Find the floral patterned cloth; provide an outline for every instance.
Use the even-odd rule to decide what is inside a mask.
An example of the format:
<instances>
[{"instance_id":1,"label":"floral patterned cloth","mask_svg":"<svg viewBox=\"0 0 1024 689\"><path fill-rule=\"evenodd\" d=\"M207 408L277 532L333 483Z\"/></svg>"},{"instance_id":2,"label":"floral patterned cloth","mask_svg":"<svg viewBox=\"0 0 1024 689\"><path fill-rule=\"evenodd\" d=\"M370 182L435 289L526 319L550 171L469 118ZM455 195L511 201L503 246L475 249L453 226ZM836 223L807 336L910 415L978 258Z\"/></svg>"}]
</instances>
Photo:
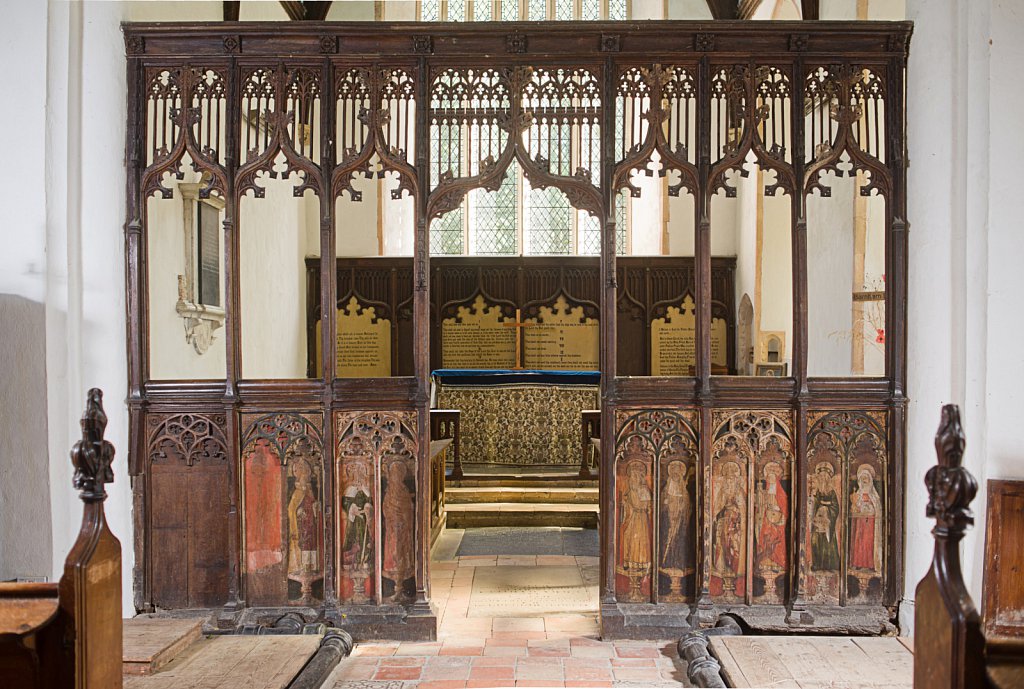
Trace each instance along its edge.
<instances>
[{"instance_id":1,"label":"floral patterned cloth","mask_svg":"<svg viewBox=\"0 0 1024 689\"><path fill-rule=\"evenodd\" d=\"M463 464L479 463L521 465L579 465L581 458L581 411L599 408L599 386L563 386L549 385L527 385L471 386L439 385L437 404L440 408L461 410L460 437L460 457Z\"/></svg>"}]
</instances>

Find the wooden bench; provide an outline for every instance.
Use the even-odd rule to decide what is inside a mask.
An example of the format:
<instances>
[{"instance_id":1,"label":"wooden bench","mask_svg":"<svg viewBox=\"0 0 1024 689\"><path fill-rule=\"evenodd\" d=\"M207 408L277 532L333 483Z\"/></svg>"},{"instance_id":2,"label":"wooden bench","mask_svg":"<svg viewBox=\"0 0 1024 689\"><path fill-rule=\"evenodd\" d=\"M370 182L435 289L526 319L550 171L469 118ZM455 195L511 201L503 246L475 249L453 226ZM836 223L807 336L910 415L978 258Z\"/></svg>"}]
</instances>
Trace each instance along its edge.
<instances>
[{"instance_id":1,"label":"wooden bench","mask_svg":"<svg viewBox=\"0 0 1024 689\"><path fill-rule=\"evenodd\" d=\"M102 391L91 389L81 422L82 436L70 453L75 469L73 484L84 504L80 533L65 562L64 572L59 584L13 583L0 584L0 686L10 689L64 687L118 689L122 684L121 546L106 524L103 504L107 496L104 485L113 481L111 465L114 455L114 447L103 438L107 418L102 407Z\"/></svg>"},{"instance_id":2,"label":"wooden bench","mask_svg":"<svg viewBox=\"0 0 1024 689\"><path fill-rule=\"evenodd\" d=\"M927 472L925 479L929 494L926 514L937 521L933 532L935 547L931 569L917 586L915 597L914 689L1005 689L1024 686L1024 625L999 625L999 619L1024 619L1019 573L1007 575L1006 568L1000 569L997 551L1021 562L1019 526L1024 518L1018 513L1024 504L1024 490L1005 491L1010 500L999 498L1005 486L990 482L985 583L986 619L984 624L963 581L959 545L966 528L974 522L970 507L978 488L975 478L961 465L965 444L958 406L948 405L943 408L942 418L935 442L939 463ZM994 603L1000 594L992 589L1002 580L1011 582L1015 593L1003 599L1006 605ZM1013 516L1006 516L1005 505L1012 505ZM1012 534L1006 543L1003 534Z\"/></svg>"}]
</instances>

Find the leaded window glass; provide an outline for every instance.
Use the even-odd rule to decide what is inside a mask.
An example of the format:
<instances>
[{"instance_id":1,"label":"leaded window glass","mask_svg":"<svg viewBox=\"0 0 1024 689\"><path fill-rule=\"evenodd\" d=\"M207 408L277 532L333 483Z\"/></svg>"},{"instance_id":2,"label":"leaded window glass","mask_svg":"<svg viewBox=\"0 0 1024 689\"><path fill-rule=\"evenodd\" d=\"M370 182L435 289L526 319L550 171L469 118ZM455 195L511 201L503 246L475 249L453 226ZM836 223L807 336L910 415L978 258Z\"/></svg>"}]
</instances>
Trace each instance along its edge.
<instances>
[{"instance_id":1,"label":"leaded window glass","mask_svg":"<svg viewBox=\"0 0 1024 689\"><path fill-rule=\"evenodd\" d=\"M531 189L517 164L512 163L498 191L472 190L464 199L461 207L433 221L430 230L430 253L437 255L514 255L519 254L580 255L600 255L602 221L571 206L557 188ZM420 0L420 19L424 21L519 21L628 19L627 0ZM550 161L553 174L569 174L580 166L590 170L592 181L601 180L600 137L588 137L586 123L572 126L572 138L592 142L581 152L572 156L569 134L551 138L547 123L537 123L527 138L534 154L540 153ZM431 135L431 182L434 187L448 170L458 172L460 161L469 164L477 174L478 150L464 151L466 140L474 150L479 132L470 136L457 125L433 124ZM628 247L628 197L620 194L615 201L616 238L617 253L623 254ZM622 122L617 118L616 140L623 138Z\"/></svg>"},{"instance_id":2,"label":"leaded window glass","mask_svg":"<svg viewBox=\"0 0 1024 689\"><path fill-rule=\"evenodd\" d=\"M517 219L518 191L520 172L517 164L510 165L500 188L494 192L489 192L483 189L476 189L470 192L470 225L471 253L478 255L515 255L519 254Z\"/></svg>"}]
</instances>

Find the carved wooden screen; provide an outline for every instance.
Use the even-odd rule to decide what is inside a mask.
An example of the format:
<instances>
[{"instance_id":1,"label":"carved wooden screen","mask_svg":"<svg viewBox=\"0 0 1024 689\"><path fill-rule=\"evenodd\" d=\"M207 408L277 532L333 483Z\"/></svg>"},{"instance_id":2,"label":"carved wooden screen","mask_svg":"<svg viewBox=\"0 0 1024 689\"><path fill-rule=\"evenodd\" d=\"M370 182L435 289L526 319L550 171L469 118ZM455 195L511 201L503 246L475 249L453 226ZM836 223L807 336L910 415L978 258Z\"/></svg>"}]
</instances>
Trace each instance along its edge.
<instances>
[{"instance_id":1,"label":"carved wooden screen","mask_svg":"<svg viewBox=\"0 0 1024 689\"><path fill-rule=\"evenodd\" d=\"M532 187L562 194L587 223L591 251L601 254L584 291L601 324L603 514L620 514L627 498L642 504L631 531L603 531L602 622L605 635L641 633L623 626L631 605L682 606L669 619L707 625L727 609L763 628L788 622L826 629L884 628L901 593L905 392L906 216L903 94L910 23L685 22L435 25L310 23L126 26L128 105L126 242L132 473L136 478L136 605L143 610L157 605L302 606L333 616L356 604L381 634L396 603L410 613L403 634L432 635L428 579L429 486L427 392L436 304L431 299L430 235L470 192L501 189L511 165L518 166ZM391 379L338 378L335 373L337 338L331 318L319 332L320 366L281 380L247 378L241 363L247 347L239 284L241 198L261 197L268 182L283 174L309 201L317 256L337 256L335 199L358 200L354 180L372 176L397 178L392 194L415 203L415 245L386 300L400 342ZM779 378L721 377L711 348L715 319L740 309L739 295L723 296L712 257L711 197L729 196L753 169L766 194L790 201L786 254L792 260L792 367ZM818 323L808 245L829 235L812 221L820 200L851 179L852 198L881 199L874 213L884 221L879 285L846 297L874 306L882 363L874 377L808 375L809 339ZM223 358L202 375L153 375L150 278L161 260L149 203L169 197L187 176L199 195L223 202L223 314L191 307L181 298L186 337L199 346L220 343ZM638 196L637 174L665 175L669 194L693 197L694 257L658 259L635 272L617 258L623 193ZM647 377L649 351L628 350L648 336L648 319L669 317L669 307L691 309L695 332L692 369L673 377ZM261 473L274 477L265 493L282 506L266 534L243 522L253 495L244 484ZM358 285L322 260L305 306L337 303ZM169 546L168 533L219 519L228 526L188 546ZM288 525L287 504L297 494L321 524ZM692 295L679 304L674 286L678 272L692 271ZM181 501L198 481L229 487ZM184 556L173 581L154 570ZM351 504L376 521L349 519ZM671 527L685 508L687 530Z\"/></svg>"}]
</instances>

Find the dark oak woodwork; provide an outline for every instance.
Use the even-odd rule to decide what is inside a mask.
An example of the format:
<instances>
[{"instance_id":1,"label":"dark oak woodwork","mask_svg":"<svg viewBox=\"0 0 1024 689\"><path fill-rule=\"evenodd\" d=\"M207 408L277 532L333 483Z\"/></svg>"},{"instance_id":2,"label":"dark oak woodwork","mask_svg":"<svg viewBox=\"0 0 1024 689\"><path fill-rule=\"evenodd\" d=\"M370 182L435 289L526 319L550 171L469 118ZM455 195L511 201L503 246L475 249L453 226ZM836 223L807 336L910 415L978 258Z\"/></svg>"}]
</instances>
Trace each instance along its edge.
<instances>
[{"instance_id":1,"label":"dark oak woodwork","mask_svg":"<svg viewBox=\"0 0 1024 689\"><path fill-rule=\"evenodd\" d=\"M505 317L514 318L518 309L523 318L537 318L539 307L547 306L563 295L571 307L582 306L586 317L600 319L599 257L572 256L519 256L515 257L435 257L431 259L431 370L443 368L440 321L454 316L460 307L470 306L478 294L502 308ZM665 317L667 308L679 305L685 297L695 297L694 258L685 257L656 257L626 256L617 258L617 350L619 375L648 376L651 370L651 320ZM392 323L392 371L394 376L412 376L413 368L412 266L410 257L338 258L337 263L337 308L342 309L353 296ZM736 258L712 258L712 317L725 320L727 332L727 366L715 374L735 372L735 341L736 319L734 279ZM317 369L315 334L320 315L321 270L319 258L307 258L307 375L314 377Z\"/></svg>"},{"instance_id":2,"label":"dark oak woodwork","mask_svg":"<svg viewBox=\"0 0 1024 689\"><path fill-rule=\"evenodd\" d=\"M594 441L599 441L601 437L601 410L584 410L581 414L581 447L582 451L581 464L579 475L580 479L588 479L596 477L600 464L599 452L595 445ZM593 467L593 475L591 467Z\"/></svg>"},{"instance_id":3,"label":"dark oak woodwork","mask_svg":"<svg viewBox=\"0 0 1024 689\"><path fill-rule=\"evenodd\" d=\"M339 525L338 414L381 412L402 419L404 441L416 448L415 595L399 597L412 619L429 621L428 587L431 465L428 375L437 360L436 319L447 302L431 285L449 260L429 257L429 220L458 203L471 188L492 186L515 159L535 186L553 186L602 222L602 256L591 260L586 297L600 318L602 388L600 510L609 515L616 511L616 410L686 410L696 436L696 585L690 602L692 624L711 624L722 606L708 587L711 507L708 503L715 413L724 410L790 414L793 463L789 520L793 534L808 533L809 438L815 414L880 414L884 457L885 551L880 593L868 603L815 605L805 593L810 558L802 537L793 536L783 604L731 606L744 616L787 614L791 625L816 625L816 606L851 616L885 614L903 593L903 496L905 440L907 245L904 83L911 24L904 22L594 22L444 24L286 22L282 23L130 24L124 26L127 57L127 190L125 235L129 362L130 469L135 482L136 606L223 606L232 613L247 605L242 546L240 463L243 413L312 412L323 413L324 479L324 616L342 612ZM396 336L413 344L396 347L395 378L337 379L334 370L336 339L334 318L321 330L321 378L281 381L242 379L238 227L239 199L280 152L320 200L320 256L337 256L335 200L374 155L402 179L400 191L415 198L414 256L403 260L410 288L391 307L398 312ZM672 79L666 65L691 78L696 132L694 150L685 152L656 127L620 157L611 134L601 137L599 175L575 175L539 163L522 144L506 145L477 176L460 171L431 187L430 118L466 116L429 107L433 82L441 72L494 69L500 88L525 88L533 68L557 75L556 65L577 68L605 105L614 103L627 72L657 96ZM793 365L788 379L712 376L709 326L718 309L734 311L719 294L711 243L710 199L750 151L776 174L778 190L792 199ZM836 170L843 153L871 175L872 188L886 197L886 375L876 379L808 377L806 194L819 191L818 173ZM221 381L154 381L149 379L146 198L164 192L159 182L187 153L224 200L226 370ZM848 98L858 84L857 69L867 69L885 93L885 160L859 143L851 125L856 107L838 102L835 140L805 160L805 142L820 143L796 116L787 133L792 161L779 160L756 134L756 107L736 114L744 134L725 153L712 149L712 83L753 98L761 66L780 70L791 86L791 111L805 111L807 77L818 73L828 91ZM614 196L629 185L630 170L643 167L656 149L694 199L695 258L617 258ZM693 377L645 378L649 345L632 321L630 295L647 310L663 300L630 272L630 262L648 260L691 275L697 309L695 370ZM280 94L292 78L318 83L320 159L293 146L287 112L272 113L269 145L250 156L240 135L242 89L256 70L267 69L267 87ZM181 123L195 117L196 69L215 73L226 94L224 150L210 150L195 133L199 124L182 126L165 150L145 150L152 80L166 72L182 96ZM415 101L415 139L404 156L394 151L383 121L384 68L400 74ZM361 74L370 102L362 138L344 151L335 146L337 88L352 69ZM211 458L190 462L188 448L160 455L155 428L186 415L210 419ZM630 604L616 598L614 558L608 556L601 569L601 619L607 635L631 633L621 621ZM311 284L310 303L337 304L346 293L345 274L323 261ZM510 127L535 116L514 97L509 105L478 114ZM596 106L588 111L553 111L554 117L594 117L604 132L615 132L615 107ZM174 557L186 558L174 585L157 573ZM208 543L181 543L183 530L208 529ZM600 534L604 554L616 552L616 535L608 528ZM665 115L659 97L651 97L651 122Z\"/></svg>"},{"instance_id":4,"label":"dark oak woodwork","mask_svg":"<svg viewBox=\"0 0 1024 689\"><path fill-rule=\"evenodd\" d=\"M936 543L930 570L918 585L915 594L914 659L914 689L950 688L963 689L1009 689L1024 684L1024 642L1021 635L1020 570L1020 525L1024 487L1021 481L993 480L989 482L984 586L985 614L983 622L963 581L959 544L967 527L973 525L974 519L970 506L978 489L974 476L961 465L966 442L957 405L945 405L935 443L939 464L928 470L925 479L929 495L926 514L937 521L932 533Z\"/></svg>"},{"instance_id":5,"label":"dark oak woodwork","mask_svg":"<svg viewBox=\"0 0 1024 689\"><path fill-rule=\"evenodd\" d=\"M84 505L80 532L68 555L59 584L36 584L0 583L0 685L14 689L122 687L121 547L106 523L103 503L107 496L104 484L113 482L112 464L115 448L103 438L107 420L102 405L102 392L96 388L89 390L86 408L81 420L82 438L72 447L71 458L75 468L73 483Z\"/></svg>"},{"instance_id":6,"label":"dark oak woodwork","mask_svg":"<svg viewBox=\"0 0 1024 689\"><path fill-rule=\"evenodd\" d=\"M960 563L959 545L966 528L975 521L969 506L978 490L976 480L962 465L965 440L957 405L946 405L942 411L942 418L935 440L938 464L927 471L925 479L929 495L926 515L937 520L934 529L935 548L931 568L918 585L915 594L914 685L916 689L972 688L984 686L984 640L979 616L964 583Z\"/></svg>"},{"instance_id":7,"label":"dark oak woodwork","mask_svg":"<svg viewBox=\"0 0 1024 689\"><path fill-rule=\"evenodd\" d=\"M459 457L460 410L431 409L430 414L430 444L429 457L431 465L430 499L431 535L430 541L431 546L443 529L445 521L445 490L447 477L457 480L463 477L461 461ZM452 470L449 475L446 467L450 453L452 460Z\"/></svg>"}]
</instances>

